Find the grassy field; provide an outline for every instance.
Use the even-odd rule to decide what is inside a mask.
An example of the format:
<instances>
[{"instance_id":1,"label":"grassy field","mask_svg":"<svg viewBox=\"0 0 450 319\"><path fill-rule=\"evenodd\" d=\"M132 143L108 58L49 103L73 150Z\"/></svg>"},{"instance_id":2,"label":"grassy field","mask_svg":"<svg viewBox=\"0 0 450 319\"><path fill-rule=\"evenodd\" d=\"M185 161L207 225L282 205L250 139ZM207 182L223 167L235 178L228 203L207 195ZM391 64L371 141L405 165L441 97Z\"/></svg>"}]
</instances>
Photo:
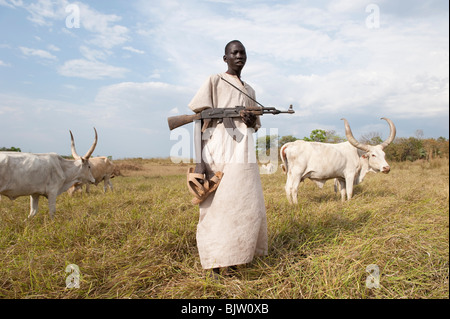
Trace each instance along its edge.
<instances>
[{"instance_id":1,"label":"grassy field","mask_svg":"<svg viewBox=\"0 0 450 319\"><path fill-rule=\"evenodd\" d=\"M163 159L146 160L130 159L117 161L126 176L113 179L114 193L103 194L103 186L91 187L91 194L77 194L74 198L62 193L57 199L56 219L50 221L46 199L41 197L40 210L33 220L23 222L29 211L29 197L23 197L13 201L3 197L0 203L0 298L394 298L449 298L449 163L447 159L430 162L393 163L390 175L369 174L363 183L355 188L354 199L342 204L330 180L321 190L308 180L299 188L299 205L289 206L284 191L285 176L279 170L275 174L262 176L268 223L269 241L269 255L238 269L236 274L214 280L209 277L200 265L195 238L199 207L190 204L191 197L186 187L186 164L173 164ZM79 288L66 288L66 278L71 274L65 271L68 264L77 264L80 272ZM368 288L366 267L372 264L379 266L379 288Z\"/></svg>"}]
</instances>

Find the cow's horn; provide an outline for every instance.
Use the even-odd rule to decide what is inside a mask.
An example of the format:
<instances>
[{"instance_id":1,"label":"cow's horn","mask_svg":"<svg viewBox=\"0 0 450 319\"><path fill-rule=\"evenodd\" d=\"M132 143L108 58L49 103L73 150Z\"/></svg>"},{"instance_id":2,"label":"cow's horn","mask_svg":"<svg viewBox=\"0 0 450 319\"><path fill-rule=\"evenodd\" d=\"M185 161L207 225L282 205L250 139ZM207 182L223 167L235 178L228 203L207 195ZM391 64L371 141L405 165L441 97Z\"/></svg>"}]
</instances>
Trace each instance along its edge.
<instances>
[{"instance_id":1,"label":"cow's horn","mask_svg":"<svg viewBox=\"0 0 450 319\"><path fill-rule=\"evenodd\" d=\"M75 145L73 135L71 131L69 130L71 137L71 147L72 155L75 160L77 160L81 157L77 154L75 147Z\"/></svg>"},{"instance_id":2,"label":"cow's horn","mask_svg":"<svg viewBox=\"0 0 450 319\"><path fill-rule=\"evenodd\" d=\"M384 117L380 119L382 119L386 120L388 123L390 127L390 134L388 138L382 143L380 144L383 149L389 145L394 139L396 135L396 128L394 124L390 119Z\"/></svg>"},{"instance_id":3,"label":"cow's horn","mask_svg":"<svg viewBox=\"0 0 450 319\"><path fill-rule=\"evenodd\" d=\"M91 147L83 158L85 159L89 159L89 158L92 154L96 146L98 138L96 129L95 128L94 126L95 135L95 139L94 142Z\"/></svg>"},{"instance_id":4,"label":"cow's horn","mask_svg":"<svg viewBox=\"0 0 450 319\"><path fill-rule=\"evenodd\" d=\"M367 145L359 143L354 137L353 135L350 127L347 120L344 118L340 119L343 120L344 120L345 126L345 133L348 140L353 146L357 148L367 152L369 151L369 147Z\"/></svg>"}]
</instances>

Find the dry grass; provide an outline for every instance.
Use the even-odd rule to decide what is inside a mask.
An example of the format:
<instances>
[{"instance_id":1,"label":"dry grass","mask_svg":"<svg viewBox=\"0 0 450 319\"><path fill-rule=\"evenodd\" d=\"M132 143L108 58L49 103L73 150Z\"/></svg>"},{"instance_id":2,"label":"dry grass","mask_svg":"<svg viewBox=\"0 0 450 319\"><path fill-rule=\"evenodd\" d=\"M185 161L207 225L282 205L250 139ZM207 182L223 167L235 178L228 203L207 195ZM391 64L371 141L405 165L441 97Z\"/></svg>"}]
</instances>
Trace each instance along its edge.
<instances>
[{"instance_id":1,"label":"dry grass","mask_svg":"<svg viewBox=\"0 0 450 319\"><path fill-rule=\"evenodd\" d=\"M284 193L285 176L279 171L272 175L262 175L269 230L269 256L255 260L245 267L240 267L235 275L215 281L206 276L200 265L195 237L199 208L191 205L185 182L186 164L173 164L166 160L129 159L118 162L126 176L113 179L115 193L102 194L102 186L91 188L91 195L69 197L66 193L58 197L55 221L48 218L47 200L41 198L40 211L32 220L25 222L29 207L29 199L24 197L12 202L5 198L0 201L0 298L395 298L448 298L449 248L449 173L448 160L410 163L394 163L390 175L370 174L362 184L357 186L352 201L341 204L329 181L321 191L309 180L299 188L299 206L289 206ZM81 273L80 288L66 289L66 266L70 264L78 265ZM365 282L368 274L365 270L370 263L378 265L381 273L379 289L367 288Z\"/></svg>"}]
</instances>

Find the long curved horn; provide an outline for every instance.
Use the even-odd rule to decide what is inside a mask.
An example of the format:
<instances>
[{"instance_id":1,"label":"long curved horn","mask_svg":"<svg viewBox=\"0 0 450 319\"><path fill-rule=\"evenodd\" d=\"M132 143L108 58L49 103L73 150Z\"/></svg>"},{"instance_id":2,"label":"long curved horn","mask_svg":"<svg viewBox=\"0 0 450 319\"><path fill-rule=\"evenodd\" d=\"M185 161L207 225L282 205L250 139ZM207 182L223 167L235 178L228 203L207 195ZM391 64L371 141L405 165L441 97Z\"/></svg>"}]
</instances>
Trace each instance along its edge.
<instances>
[{"instance_id":1,"label":"long curved horn","mask_svg":"<svg viewBox=\"0 0 450 319\"><path fill-rule=\"evenodd\" d=\"M383 117L384 118L380 118L387 121L390 127L390 134L388 138L382 143L380 144L383 149L389 145L395 139L396 133L396 128L394 124L390 119Z\"/></svg>"},{"instance_id":2,"label":"long curved horn","mask_svg":"<svg viewBox=\"0 0 450 319\"><path fill-rule=\"evenodd\" d=\"M93 144L86 154L83 158L85 159L89 159L89 158L92 154L96 146L98 138L96 129L95 128L94 126L95 135L95 139Z\"/></svg>"},{"instance_id":3,"label":"long curved horn","mask_svg":"<svg viewBox=\"0 0 450 319\"><path fill-rule=\"evenodd\" d=\"M71 149L73 158L76 160L80 159L80 157L77 153L75 147L75 145L73 135L71 131L69 130L71 137Z\"/></svg>"},{"instance_id":4,"label":"long curved horn","mask_svg":"<svg viewBox=\"0 0 450 319\"><path fill-rule=\"evenodd\" d=\"M369 149L368 145L362 144L357 141L354 137L353 135L350 127L347 120L344 118L340 119L343 120L344 120L345 126L345 133L348 140L353 146L364 151L368 152L369 150Z\"/></svg>"}]
</instances>

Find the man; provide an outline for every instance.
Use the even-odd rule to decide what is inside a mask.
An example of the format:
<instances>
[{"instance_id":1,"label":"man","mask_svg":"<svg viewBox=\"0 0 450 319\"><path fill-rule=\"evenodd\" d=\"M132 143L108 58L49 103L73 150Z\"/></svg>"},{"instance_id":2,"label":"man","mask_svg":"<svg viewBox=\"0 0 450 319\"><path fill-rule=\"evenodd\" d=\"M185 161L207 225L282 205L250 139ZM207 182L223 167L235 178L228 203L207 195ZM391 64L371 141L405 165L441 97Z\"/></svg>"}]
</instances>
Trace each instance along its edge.
<instances>
[{"instance_id":1,"label":"man","mask_svg":"<svg viewBox=\"0 0 450 319\"><path fill-rule=\"evenodd\" d=\"M243 140L238 141L231 130L226 128L221 120L213 121L208 129L202 134L202 153L203 165L197 165L195 172L195 177L204 175L204 182L205 188L218 185L217 189L205 198L199 201L200 213L199 222L197 228L197 244L203 269L213 269L215 273L219 273L220 268L245 264L251 262L255 256L267 255L267 231L266 212L252 134L261 126L259 118L251 113L246 113L240 118L233 119L235 126L244 136ZM210 76L188 105L196 113L208 108L233 108L237 106L256 106L255 99L255 92L248 84L241 80L241 72L247 60L246 49L240 41L234 40L226 45L223 60L228 66L228 70L224 73ZM207 180L213 181L210 185Z\"/></svg>"}]
</instances>

